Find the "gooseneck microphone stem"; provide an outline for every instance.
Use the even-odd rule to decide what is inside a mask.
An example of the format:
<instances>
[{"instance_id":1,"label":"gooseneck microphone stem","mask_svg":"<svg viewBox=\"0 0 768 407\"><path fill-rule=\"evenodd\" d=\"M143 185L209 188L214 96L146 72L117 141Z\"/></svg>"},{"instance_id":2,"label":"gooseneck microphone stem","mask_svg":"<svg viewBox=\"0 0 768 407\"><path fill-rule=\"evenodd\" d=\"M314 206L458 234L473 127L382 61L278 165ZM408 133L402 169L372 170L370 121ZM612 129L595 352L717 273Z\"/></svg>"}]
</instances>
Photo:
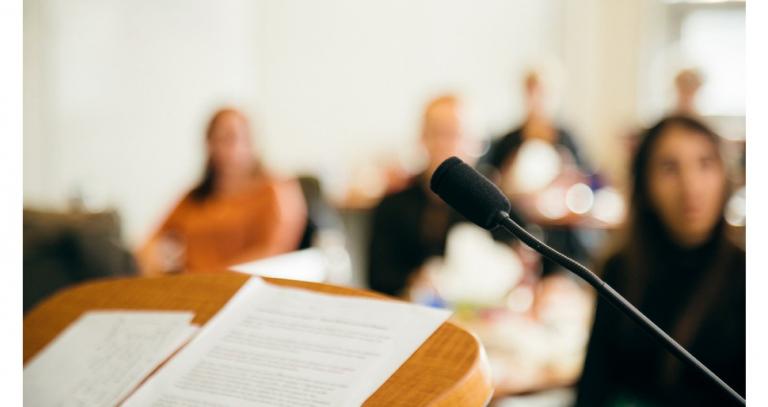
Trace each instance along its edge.
<instances>
[{"instance_id":1,"label":"gooseneck microphone stem","mask_svg":"<svg viewBox=\"0 0 768 407\"><path fill-rule=\"evenodd\" d=\"M510 218L509 214L503 210L496 213L496 224L502 227L526 244L549 259L557 263L589 283L598 293L604 299L617 309L628 316L669 351L682 361L704 374L718 386L727 392L742 405L745 405L745 399L730 387L713 372L697 359L611 287L584 266L552 248L539 240Z\"/></svg>"},{"instance_id":2,"label":"gooseneck microphone stem","mask_svg":"<svg viewBox=\"0 0 768 407\"><path fill-rule=\"evenodd\" d=\"M675 356L709 378L716 385L725 391L741 405L745 405L745 400L714 373L705 366L619 294L587 268L543 243L510 218L511 203L500 189L476 170L455 156L444 161L435 171L430 182L430 188L447 203L470 221L488 230L492 230L500 226L541 254L579 276L596 289L600 296L629 317Z\"/></svg>"}]
</instances>

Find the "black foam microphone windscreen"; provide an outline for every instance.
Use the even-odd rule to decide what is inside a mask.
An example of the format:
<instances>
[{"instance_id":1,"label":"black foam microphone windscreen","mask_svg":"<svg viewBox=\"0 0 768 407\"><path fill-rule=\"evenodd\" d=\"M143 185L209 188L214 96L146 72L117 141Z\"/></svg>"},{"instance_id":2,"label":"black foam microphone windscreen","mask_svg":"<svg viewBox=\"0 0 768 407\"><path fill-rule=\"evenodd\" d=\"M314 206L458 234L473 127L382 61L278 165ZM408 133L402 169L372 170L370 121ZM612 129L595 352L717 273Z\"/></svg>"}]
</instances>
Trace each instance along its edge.
<instances>
[{"instance_id":1,"label":"black foam microphone windscreen","mask_svg":"<svg viewBox=\"0 0 768 407\"><path fill-rule=\"evenodd\" d=\"M510 202L497 186L459 158L451 157L444 161L436 170L432 176L430 184L431 190L457 211L469 220L486 229L491 230L497 226L500 212L508 213L511 208Z\"/></svg>"}]
</instances>

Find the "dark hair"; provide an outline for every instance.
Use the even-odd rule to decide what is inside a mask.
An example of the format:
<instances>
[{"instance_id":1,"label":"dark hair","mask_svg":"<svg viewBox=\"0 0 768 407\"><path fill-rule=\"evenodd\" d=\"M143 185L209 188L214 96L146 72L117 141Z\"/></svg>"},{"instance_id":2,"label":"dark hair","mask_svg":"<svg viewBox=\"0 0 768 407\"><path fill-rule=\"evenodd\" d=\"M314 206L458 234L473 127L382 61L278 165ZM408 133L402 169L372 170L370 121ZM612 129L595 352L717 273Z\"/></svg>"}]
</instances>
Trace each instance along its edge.
<instances>
[{"instance_id":1,"label":"dark hair","mask_svg":"<svg viewBox=\"0 0 768 407\"><path fill-rule=\"evenodd\" d=\"M670 127L680 127L700 135L719 149L720 139L718 135L703 123L692 117L681 115L667 116L645 131L639 138L631 164L630 171L630 187L628 215L624 230L625 236L620 241L621 248L616 251L625 258L627 264L632 270L633 278L639 278L652 269L652 264L644 264L652 261L647 254L652 243L658 241L658 236L667 236L667 232L650 200L648 175L651 156L656 145ZM719 224L714 233L722 233L723 229ZM640 293L633 293L635 297Z\"/></svg>"},{"instance_id":2,"label":"dark hair","mask_svg":"<svg viewBox=\"0 0 768 407\"><path fill-rule=\"evenodd\" d=\"M204 201L213 194L217 173L208 155L201 180L192 189L188 195L193 201L200 202ZM210 120L206 128L205 139L209 141L218 121L227 114L235 114L247 123L246 117L238 110L231 108L224 108L217 111ZM254 168L254 175L261 174L262 170L259 163L255 161Z\"/></svg>"},{"instance_id":3,"label":"dark hair","mask_svg":"<svg viewBox=\"0 0 768 407\"><path fill-rule=\"evenodd\" d=\"M215 172L209 158L205 166L202 178L194 188L190 191L189 196L193 201L202 202L213 193L213 185L215 176Z\"/></svg>"},{"instance_id":4,"label":"dark hair","mask_svg":"<svg viewBox=\"0 0 768 407\"><path fill-rule=\"evenodd\" d=\"M652 151L665 131L671 127L679 127L693 132L704 137L719 150L720 146L720 137L702 122L692 117L683 115L666 116L645 132L640 139L635 151L631 166L630 179L631 183L629 228L640 228L648 223L642 221L649 220L659 221L651 205L648 190L648 169Z\"/></svg>"},{"instance_id":5,"label":"dark hair","mask_svg":"<svg viewBox=\"0 0 768 407\"><path fill-rule=\"evenodd\" d=\"M615 255L620 257L631 283L626 284L626 297L635 304L640 301L654 271L660 269L657 256L650 255L659 245L672 240L660 238L668 235L666 228L650 201L649 186L649 165L655 147L669 128L676 127L692 131L714 145L719 151L720 137L705 124L693 117L682 115L667 116L643 133L640 138L631 163L629 209L627 220L624 230L626 234L621 241L619 250L615 251ZM708 313L708 308L722 284L717 284L727 277L727 264L739 249L728 240L726 227L722 215L711 235L714 262L700 274L699 281L691 283L698 284L697 293L686 309L686 317L679 321L670 333L684 346L693 339L701 323ZM676 375L680 367L673 359L667 358L664 362L666 371L670 375ZM722 202L724 206L730 189L727 184Z\"/></svg>"}]
</instances>

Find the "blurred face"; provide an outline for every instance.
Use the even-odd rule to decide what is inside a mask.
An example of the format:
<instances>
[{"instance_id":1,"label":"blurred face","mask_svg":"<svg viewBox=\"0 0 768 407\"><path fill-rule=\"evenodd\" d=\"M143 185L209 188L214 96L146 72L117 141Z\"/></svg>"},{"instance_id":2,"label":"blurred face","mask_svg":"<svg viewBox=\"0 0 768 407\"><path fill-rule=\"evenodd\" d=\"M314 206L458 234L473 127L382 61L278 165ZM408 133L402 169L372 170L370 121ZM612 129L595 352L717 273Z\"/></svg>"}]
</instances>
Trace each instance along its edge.
<instances>
[{"instance_id":1,"label":"blurred face","mask_svg":"<svg viewBox=\"0 0 768 407\"><path fill-rule=\"evenodd\" d=\"M695 99L698 91L702 84L701 79L696 73L690 72L682 72L676 79L676 87L678 103L678 109L684 111L695 111Z\"/></svg>"},{"instance_id":2,"label":"blurred face","mask_svg":"<svg viewBox=\"0 0 768 407\"><path fill-rule=\"evenodd\" d=\"M432 107L427 113L425 120L423 132L423 143L429 158L430 168L435 168L446 159L452 156L464 157L464 143L463 126L460 115L460 110L458 106L454 104L445 103Z\"/></svg>"},{"instance_id":3,"label":"blurred face","mask_svg":"<svg viewBox=\"0 0 768 407\"><path fill-rule=\"evenodd\" d=\"M217 119L207 140L208 153L212 164L220 176L227 176L245 173L251 170L253 162L248 126L243 117L233 112L226 112Z\"/></svg>"},{"instance_id":4,"label":"blurred face","mask_svg":"<svg viewBox=\"0 0 768 407\"><path fill-rule=\"evenodd\" d=\"M649 162L648 187L652 207L660 217L667 230L678 243L687 247L695 246L706 241L721 216L726 184L725 170L715 145L708 140L705 135L679 127L668 127L654 146Z\"/></svg>"},{"instance_id":5,"label":"blurred face","mask_svg":"<svg viewBox=\"0 0 768 407\"><path fill-rule=\"evenodd\" d=\"M679 94L686 96L692 96L698 91L702 84L700 77L696 74L692 72L682 72L676 79L676 84Z\"/></svg>"},{"instance_id":6,"label":"blurred face","mask_svg":"<svg viewBox=\"0 0 768 407\"><path fill-rule=\"evenodd\" d=\"M531 77L526 79L525 84L525 97L529 112L535 114L543 114L544 112L545 100L543 87L539 80L533 77Z\"/></svg>"},{"instance_id":7,"label":"blurred face","mask_svg":"<svg viewBox=\"0 0 768 407\"><path fill-rule=\"evenodd\" d=\"M529 75L524 82L524 94L526 107L528 115L528 119L542 119L555 116L560 105L560 96L556 82L542 80L538 75Z\"/></svg>"}]
</instances>

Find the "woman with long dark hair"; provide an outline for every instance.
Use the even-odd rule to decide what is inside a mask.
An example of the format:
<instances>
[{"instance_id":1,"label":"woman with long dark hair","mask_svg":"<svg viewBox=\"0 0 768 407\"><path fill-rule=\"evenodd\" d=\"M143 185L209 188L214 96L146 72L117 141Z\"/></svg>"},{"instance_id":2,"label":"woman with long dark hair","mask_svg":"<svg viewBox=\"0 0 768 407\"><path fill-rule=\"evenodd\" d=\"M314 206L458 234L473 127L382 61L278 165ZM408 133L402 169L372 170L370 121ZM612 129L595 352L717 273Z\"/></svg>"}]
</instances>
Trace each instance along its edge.
<instances>
[{"instance_id":1,"label":"woman with long dark hair","mask_svg":"<svg viewBox=\"0 0 768 407\"><path fill-rule=\"evenodd\" d=\"M745 255L729 238L722 213L729 191L725 166L720 154L718 136L698 120L684 116L670 116L648 130L638 145L632 165L632 184L629 215L625 238L611 257L603 264L603 278L689 351L742 395L745 388ZM576 404L582 406L729 405L733 402L704 376L680 362L622 314L600 299L598 303Z\"/></svg>"},{"instance_id":2,"label":"woman with long dark hair","mask_svg":"<svg viewBox=\"0 0 768 407\"><path fill-rule=\"evenodd\" d=\"M138 257L144 273L150 276L172 271L200 272L220 271L231 265L286 252L297 249L306 223L306 206L297 181L279 179L266 170L252 151L249 122L242 113L233 109L222 109L211 118L206 133L206 163L201 181L187 193L139 251Z\"/></svg>"}]
</instances>

